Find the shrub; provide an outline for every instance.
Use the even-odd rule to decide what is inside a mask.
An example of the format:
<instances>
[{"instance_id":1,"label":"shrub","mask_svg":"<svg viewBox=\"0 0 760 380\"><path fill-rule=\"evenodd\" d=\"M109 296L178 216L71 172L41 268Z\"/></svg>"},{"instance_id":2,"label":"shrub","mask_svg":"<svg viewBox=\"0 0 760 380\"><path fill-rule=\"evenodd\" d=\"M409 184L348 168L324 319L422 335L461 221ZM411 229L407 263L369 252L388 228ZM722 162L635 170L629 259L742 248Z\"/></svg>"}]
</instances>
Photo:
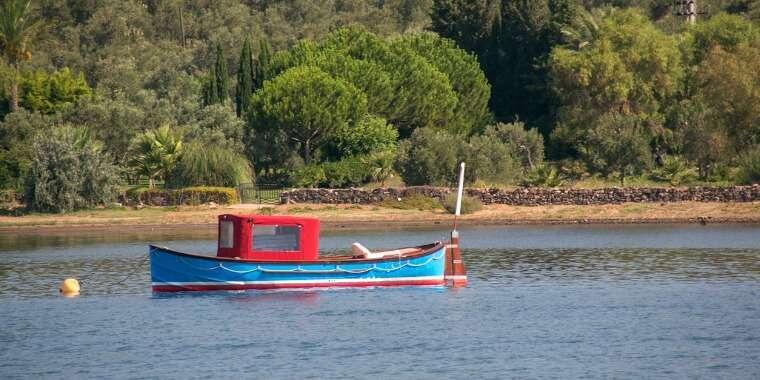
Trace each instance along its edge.
<instances>
[{"instance_id":1,"label":"shrub","mask_svg":"<svg viewBox=\"0 0 760 380\"><path fill-rule=\"evenodd\" d=\"M354 125L339 129L335 136L335 141L331 142L329 149L335 150L337 157L344 157L368 154L372 152L379 151L392 150L396 148L398 137L398 130L383 118L367 114Z\"/></svg>"},{"instance_id":2,"label":"shrub","mask_svg":"<svg viewBox=\"0 0 760 380\"><path fill-rule=\"evenodd\" d=\"M585 163L581 160L571 159L564 159L558 162L559 168L560 176L572 180L579 180L585 178L590 177L591 173L590 175L588 168Z\"/></svg>"},{"instance_id":3,"label":"shrub","mask_svg":"<svg viewBox=\"0 0 760 380\"><path fill-rule=\"evenodd\" d=\"M342 188L362 185L370 181L383 181L390 176L392 156L391 152L377 152L370 155L351 157L338 161L307 165L292 172L291 177L291 183L298 187L317 187Z\"/></svg>"},{"instance_id":4,"label":"shrub","mask_svg":"<svg viewBox=\"0 0 760 380\"><path fill-rule=\"evenodd\" d=\"M544 156L544 141L542 136L536 128L526 130L524 123L518 121L511 123L499 123L494 126L488 126L483 135L489 138L496 139L505 144L511 156L519 160L520 164L524 169L529 170L542 165Z\"/></svg>"},{"instance_id":5,"label":"shrub","mask_svg":"<svg viewBox=\"0 0 760 380\"><path fill-rule=\"evenodd\" d=\"M140 202L151 205L163 206L174 205L195 205L212 202L220 204L234 204L239 202L239 198L236 189L225 187L189 187L176 190L152 189L142 187L127 190L126 195L129 201L134 202Z\"/></svg>"},{"instance_id":6,"label":"shrub","mask_svg":"<svg viewBox=\"0 0 760 380\"><path fill-rule=\"evenodd\" d=\"M467 214L476 212L482 209L482 204L480 199L471 196L463 195L461 205L461 214ZM457 197L456 193L450 193L442 200L441 204L449 213L454 214L456 210L456 201Z\"/></svg>"},{"instance_id":7,"label":"shrub","mask_svg":"<svg viewBox=\"0 0 760 380\"><path fill-rule=\"evenodd\" d=\"M220 204L232 204L239 203L238 193L237 193L236 189L227 187L189 187L173 191L174 204L187 204L194 205L212 202Z\"/></svg>"},{"instance_id":8,"label":"shrub","mask_svg":"<svg viewBox=\"0 0 760 380\"><path fill-rule=\"evenodd\" d=\"M294 186L302 188L314 188L327 181L326 180L325 172L323 166L318 164L313 164L304 166L294 171L291 176L291 181Z\"/></svg>"},{"instance_id":9,"label":"shrub","mask_svg":"<svg viewBox=\"0 0 760 380\"><path fill-rule=\"evenodd\" d=\"M676 186L696 180L698 176L698 172L696 168L689 166L687 161L677 156L669 156L664 159L662 166L653 169L650 174L650 178L654 180L667 182L674 186Z\"/></svg>"},{"instance_id":10,"label":"shrub","mask_svg":"<svg viewBox=\"0 0 760 380\"><path fill-rule=\"evenodd\" d=\"M105 204L115 197L118 177L115 168L101 151L98 143L91 140L86 130L66 127L54 133L40 135L35 141L32 163L26 179L25 199L28 209L47 212L63 212Z\"/></svg>"},{"instance_id":11,"label":"shrub","mask_svg":"<svg viewBox=\"0 0 760 380\"><path fill-rule=\"evenodd\" d=\"M340 161L324 163L323 166L326 179L325 186L332 188L340 188L360 185L367 182L370 173L367 165L360 158L352 157Z\"/></svg>"},{"instance_id":12,"label":"shrub","mask_svg":"<svg viewBox=\"0 0 760 380\"><path fill-rule=\"evenodd\" d=\"M395 151L391 150L387 150L385 151L376 151L360 158L369 171L369 180L375 182L380 182L383 187L386 181L393 176L393 165L395 157Z\"/></svg>"},{"instance_id":13,"label":"shrub","mask_svg":"<svg viewBox=\"0 0 760 380\"><path fill-rule=\"evenodd\" d=\"M540 165L527 173L521 184L529 187L533 186L546 187L558 187L563 185L564 181L561 175L557 169L548 165Z\"/></svg>"},{"instance_id":14,"label":"shrub","mask_svg":"<svg viewBox=\"0 0 760 380\"><path fill-rule=\"evenodd\" d=\"M253 182L251 173L252 171L247 159L241 154L224 146L205 146L199 143L192 143L187 146L171 176L171 183L173 187L197 186L197 185L212 186L234 187L241 183L249 183Z\"/></svg>"},{"instance_id":15,"label":"shrub","mask_svg":"<svg viewBox=\"0 0 760 380\"><path fill-rule=\"evenodd\" d=\"M755 146L754 148L742 155L739 161L739 172L737 178L738 182L742 184L751 184L760 182L760 146Z\"/></svg>"},{"instance_id":16,"label":"shrub","mask_svg":"<svg viewBox=\"0 0 760 380\"><path fill-rule=\"evenodd\" d=\"M471 137L469 143L463 147L465 151L466 161L466 167L465 176L468 183L473 183L479 180L494 183L513 183L522 176L522 170L518 156L510 150L509 146L493 135L487 130L484 135L478 135Z\"/></svg>"},{"instance_id":17,"label":"shrub","mask_svg":"<svg viewBox=\"0 0 760 380\"><path fill-rule=\"evenodd\" d=\"M461 149L462 141L456 137L444 131L427 128L419 128L413 132L411 137L401 143L396 164L397 170L407 185L447 185L455 182L457 174L457 163L463 156Z\"/></svg>"}]
</instances>

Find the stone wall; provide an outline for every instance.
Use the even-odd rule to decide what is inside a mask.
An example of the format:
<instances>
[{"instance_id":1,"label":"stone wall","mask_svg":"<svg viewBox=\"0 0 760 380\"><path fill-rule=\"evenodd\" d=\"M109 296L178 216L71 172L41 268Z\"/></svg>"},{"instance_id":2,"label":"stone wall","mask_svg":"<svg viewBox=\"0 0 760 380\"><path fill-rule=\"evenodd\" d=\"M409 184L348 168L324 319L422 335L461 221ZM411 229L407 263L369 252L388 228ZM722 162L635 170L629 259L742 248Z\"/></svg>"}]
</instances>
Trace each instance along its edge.
<instances>
[{"instance_id":1,"label":"stone wall","mask_svg":"<svg viewBox=\"0 0 760 380\"><path fill-rule=\"evenodd\" d=\"M528 206L549 205L589 205L616 204L628 202L675 202L688 201L711 202L743 202L760 201L760 184L749 186L670 188L623 188L577 189L518 188L513 190L493 189L466 189L466 194L478 198L485 204L502 204ZM385 200L403 198L413 195L422 195L441 199L454 190L453 189L433 187L409 187L405 188L382 188L373 190L351 189L298 189L282 192L280 199L282 203L366 204L381 202Z\"/></svg>"}]
</instances>

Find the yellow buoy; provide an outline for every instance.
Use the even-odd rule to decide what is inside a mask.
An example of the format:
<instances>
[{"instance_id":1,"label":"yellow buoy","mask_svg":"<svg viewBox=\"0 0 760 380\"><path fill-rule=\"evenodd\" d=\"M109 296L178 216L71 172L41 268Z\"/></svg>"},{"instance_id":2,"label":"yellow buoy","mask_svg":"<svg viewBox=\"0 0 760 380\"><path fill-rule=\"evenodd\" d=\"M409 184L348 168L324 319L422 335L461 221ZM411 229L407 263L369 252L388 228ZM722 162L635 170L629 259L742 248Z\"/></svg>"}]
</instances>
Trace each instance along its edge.
<instances>
[{"instance_id":1,"label":"yellow buoy","mask_svg":"<svg viewBox=\"0 0 760 380\"><path fill-rule=\"evenodd\" d=\"M69 297L78 295L80 292L80 285L78 280L73 278L66 278L61 284L59 288L59 292L63 295Z\"/></svg>"}]
</instances>

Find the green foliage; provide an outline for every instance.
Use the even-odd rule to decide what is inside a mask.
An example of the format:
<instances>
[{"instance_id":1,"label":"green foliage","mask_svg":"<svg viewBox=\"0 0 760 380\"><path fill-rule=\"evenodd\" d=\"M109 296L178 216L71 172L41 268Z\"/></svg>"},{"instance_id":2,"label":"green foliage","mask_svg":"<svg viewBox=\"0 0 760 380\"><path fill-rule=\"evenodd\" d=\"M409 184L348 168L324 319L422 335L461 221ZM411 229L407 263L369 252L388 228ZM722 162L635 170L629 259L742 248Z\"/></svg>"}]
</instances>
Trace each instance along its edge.
<instances>
[{"instance_id":1,"label":"green foliage","mask_svg":"<svg viewBox=\"0 0 760 380\"><path fill-rule=\"evenodd\" d=\"M537 129L526 129L525 124L519 121L505 124L500 122L494 126L490 126L484 131L483 135L498 140L505 144L510 155L518 160L524 170L529 170L542 165L544 157L544 139Z\"/></svg>"},{"instance_id":2,"label":"green foliage","mask_svg":"<svg viewBox=\"0 0 760 380\"><path fill-rule=\"evenodd\" d=\"M488 103L491 93L491 88L482 71L476 57L459 48L452 40L441 38L433 33L406 34L398 43L405 45L424 58L437 69L446 75L457 97L457 102L452 119L446 128L456 133L468 133L481 130L491 117L488 108Z\"/></svg>"},{"instance_id":3,"label":"green foliage","mask_svg":"<svg viewBox=\"0 0 760 380\"><path fill-rule=\"evenodd\" d=\"M335 137L330 141L331 149L336 153L335 157L344 157L368 154L372 152L395 150L397 144L398 134L397 130L384 119L380 117L369 115L365 115L353 126L336 131Z\"/></svg>"},{"instance_id":4,"label":"green foliage","mask_svg":"<svg viewBox=\"0 0 760 380\"><path fill-rule=\"evenodd\" d=\"M651 155L648 143L649 140L641 121L635 117L615 114L610 114L602 117L587 134L583 154L590 166L599 170L608 176L616 174L622 187L627 175L638 173L647 168L651 165Z\"/></svg>"},{"instance_id":5,"label":"green foliage","mask_svg":"<svg viewBox=\"0 0 760 380\"><path fill-rule=\"evenodd\" d=\"M675 39L659 31L642 15L633 9L610 13L600 20L598 39L587 48L577 51L558 46L553 50L549 61L553 84L562 102L559 117L559 126L554 135L555 140L572 145L582 144L585 131L610 112L625 115L635 115L654 132L660 129L664 120L662 107L677 92L682 75L680 56Z\"/></svg>"},{"instance_id":6,"label":"green foliage","mask_svg":"<svg viewBox=\"0 0 760 380\"><path fill-rule=\"evenodd\" d=\"M237 117L229 105L214 104L203 108L197 111L193 117L194 121L184 127L183 137L186 141L195 142L208 146L215 146L228 148L234 152L240 153L244 152L243 138L245 122Z\"/></svg>"},{"instance_id":7,"label":"green foliage","mask_svg":"<svg viewBox=\"0 0 760 380\"><path fill-rule=\"evenodd\" d=\"M385 181L393 176L393 166L396 156L396 149L392 150L376 151L360 158L369 172L368 181L379 182L381 186L385 186Z\"/></svg>"},{"instance_id":8,"label":"green foliage","mask_svg":"<svg viewBox=\"0 0 760 380\"><path fill-rule=\"evenodd\" d=\"M299 188L311 188L318 187L320 184L328 182L323 165L319 164L312 164L310 165L306 165L293 171L291 177L291 181L293 185Z\"/></svg>"},{"instance_id":9,"label":"green foliage","mask_svg":"<svg viewBox=\"0 0 760 380\"><path fill-rule=\"evenodd\" d=\"M56 72L50 74L40 71L24 73L21 84L21 105L25 108L31 111L36 111L47 114L54 113L74 104L81 98L88 98L92 93L90 88L85 81L83 73L75 76L68 67Z\"/></svg>"},{"instance_id":10,"label":"green foliage","mask_svg":"<svg viewBox=\"0 0 760 380\"><path fill-rule=\"evenodd\" d=\"M54 121L48 116L37 113L31 113L21 108L19 111L8 114L0 125L0 188L12 188L21 191L23 187L24 178L35 153L34 140L34 135L48 133Z\"/></svg>"},{"instance_id":11,"label":"green foliage","mask_svg":"<svg viewBox=\"0 0 760 380\"><path fill-rule=\"evenodd\" d=\"M469 214L474 213L482 209L482 202L478 198L466 195L462 195L461 203L460 214ZM441 202L441 203L445 210L452 214L456 213L456 201L457 197L456 193L448 193Z\"/></svg>"},{"instance_id":12,"label":"green foliage","mask_svg":"<svg viewBox=\"0 0 760 380\"><path fill-rule=\"evenodd\" d=\"M738 157L758 145L758 30L756 22L760 2L752 0L700 0L699 7L711 9L690 27L673 19L671 6L660 0L527 0L245 1L43 1L8 0L0 7L0 49L5 56L0 65L0 99L10 98L9 107L0 106L0 118L16 103L37 113L10 112L0 132L0 186L20 188L33 155L32 138L25 133L15 136L18 127L32 126L34 133L46 133L65 123L88 128L102 145L108 161L124 167L130 161L129 144L144 132L170 124L190 142L209 147L223 146L251 158L263 181L287 183L291 173L308 159L312 165L356 158L369 165L367 178L374 180L392 175L387 161L397 145L422 127L466 136L447 153L424 145L444 160L436 163L449 178L434 173L417 182L452 183L458 159L468 162L468 182L486 179L494 183L517 183L532 167L540 167L544 154L534 129L510 127L506 137L484 127L497 121L522 120L548 138L549 156L589 166L577 175L617 172L601 161L598 129L614 114L637 119L636 141L658 159L678 154L697 166L703 180L733 178ZM273 82L291 70L306 67L322 71L331 85L339 82L351 90L337 104L332 91L308 92L314 86L288 83L273 104L297 103L316 104L332 113L335 105L352 103L358 111L334 118L330 128L295 127L264 121L274 113L246 112L248 102L262 94L265 81ZM277 121L296 115L299 121L311 120L312 111L298 112L295 107L278 109ZM417 165L408 155L421 155L416 146L402 142L397 161ZM293 140L295 129L324 133L309 143ZM237 73L234 106L224 101L230 94L227 66ZM640 7L644 12L609 7ZM222 52L240 53L240 61ZM627 172L646 170L638 164Z\"/></svg>"},{"instance_id":13,"label":"green foliage","mask_svg":"<svg viewBox=\"0 0 760 380\"><path fill-rule=\"evenodd\" d=\"M253 89L254 92L263 86L264 81L270 79L271 65L271 61L272 57L270 43L266 40L262 38L259 42L259 48L258 53L254 62Z\"/></svg>"},{"instance_id":14,"label":"green foliage","mask_svg":"<svg viewBox=\"0 0 760 380\"><path fill-rule=\"evenodd\" d=\"M318 67L333 77L351 84L366 95L369 112L384 118L398 128L401 136L406 137L416 128L427 126L441 128L461 129L461 125L454 122L457 95L447 75L438 69L432 62L413 50L411 44L399 39L385 40L361 27L352 26L335 30L317 43L306 41L299 44L289 51L278 54L273 61L273 71L277 73L299 65L308 65ZM448 56L459 58L458 62L467 63L466 53L450 46ZM461 70L474 68L466 65ZM475 95L473 91L462 96Z\"/></svg>"},{"instance_id":15,"label":"green foliage","mask_svg":"<svg viewBox=\"0 0 760 380\"><path fill-rule=\"evenodd\" d=\"M242 183L253 183L251 169L247 160L242 154L222 145L209 145L198 143L190 143L184 147L181 158L173 170L171 177L172 186L177 187L198 186L196 185L211 186L234 187Z\"/></svg>"},{"instance_id":16,"label":"green foliage","mask_svg":"<svg viewBox=\"0 0 760 380\"><path fill-rule=\"evenodd\" d=\"M744 184L755 184L760 183L760 146L755 146L740 157L739 164L740 169L738 175L737 182Z\"/></svg>"},{"instance_id":17,"label":"green foliage","mask_svg":"<svg viewBox=\"0 0 760 380\"><path fill-rule=\"evenodd\" d=\"M571 23L577 13L574 0L503 0L474 2L469 0L436 0L432 9L432 30L444 37L454 39L461 48L476 55L492 87L491 108L498 120L512 120L516 116L532 125L537 125L546 135L551 129L555 103L547 81L547 58L553 46L562 40L562 28Z\"/></svg>"},{"instance_id":18,"label":"green foliage","mask_svg":"<svg viewBox=\"0 0 760 380\"><path fill-rule=\"evenodd\" d=\"M149 180L149 188L153 189L155 179L160 178L167 182L183 150L183 145L180 136L171 130L169 126L163 126L155 130L148 131L136 137L133 141L130 150L130 158L129 165L136 170L138 175L147 176Z\"/></svg>"},{"instance_id":19,"label":"green foliage","mask_svg":"<svg viewBox=\"0 0 760 380\"><path fill-rule=\"evenodd\" d=\"M728 147L728 138L725 125L716 118L716 113L713 109L706 105L705 101L698 97L679 102L674 108L675 110L671 116L677 136L678 145L673 144L676 151L681 151L686 158L697 164L700 179L707 179L715 165L723 159Z\"/></svg>"},{"instance_id":20,"label":"green foliage","mask_svg":"<svg viewBox=\"0 0 760 380\"><path fill-rule=\"evenodd\" d=\"M275 78L264 83L264 87L255 94L252 100L252 111L249 115L248 129L254 133L249 133L248 143L249 149L259 136L265 139L264 144L270 144L274 142L270 137L282 133L283 141L297 143L297 149L306 164L310 163L315 151L327 142L331 136L340 131L345 131L357 123L366 112L366 96L352 85L331 77L316 67L300 66L288 70ZM256 156L257 149L253 148L253 163L266 160ZM267 151L257 153L267 155Z\"/></svg>"},{"instance_id":21,"label":"green foliage","mask_svg":"<svg viewBox=\"0 0 760 380\"><path fill-rule=\"evenodd\" d=\"M675 187L683 184L692 182L697 179L698 175L697 169L689 165L687 161L680 157L676 156L668 156L663 161L662 165L653 169L650 174L650 178L657 181L667 182Z\"/></svg>"},{"instance_id":22,"label":"green foliage","mask_svg":"<svg viewBox=\"0 0 760 380\"><path fill-rule=\"evenodd\" d=\"M408 185L447 185L455 182L457 173L456 168L464 154L460 152L462 143L460 139L444 131L427 128L419 128L413 132L410 138L401 142L396 166L404 181Z\"/></svg>"},{"instance_id":23,"label":"green foliage","mask_svg":"<svg viewBox=\"0 0 760 380\"><path fill-rule=\"evenodd\" d=\"M532 187L558 187L563 185L564 181L560 172L553 166L542 164L527 172L521 183L523 186Z\"/></svg>"},{"instance_id":24,"label":"green foliage","mask_svg":"<svg viewBox=\"0 0 760 380\"><path fill-rule=\"evenodd\" d=\"M246 115L250 107L250 98L254 91L254 64L251 46L250 39L246 36L241 52L239 60L239 65L237 73L237 83L235 91L235 110L238 117Z\"/></svg>"},{"instance_id":25,"label":"green foliage","mask_svg":"<svg viewBox=\"0 0 760 380\"><path fill-rule=\"evenodd\" d=\"M221 45L216 45L216 59L213 66L209 69L209 73L204 84L203 93L203 105L206 106L214 104L224 104L227 102L229 95L228 85L229 79L228 75L226 59Z\"/></svg>"},{"instance_id":26,"label":"green foliage","mask_svg":"<svg viewBox=\"0 0 760 380\"><path fill-rule=\"evenodd\" d=\"M352 156L336 161L305 165L293 171L290 180L293 185L299 187L315 187L342 188L360 186L371 181L382 182L391 176L394 157L394 151L377 151L368 155Z\"/></svg>"},{"instance_id":27,"label":"green foliage","mask_svg":"<svg viewBox=\"0 0 760 380\"><path fill-rule=\"evenodd\" d=\"M239 203L239 198L237 192L234 188L224 187L202 187L189 187L175 190L176 204L200 204L212 202L226 205Z\"/></svg>"},{"instance_id":28,"label":"green foliage","mask_svg":"<svg viewBox=\"0 0 760 380\"><path fill-rule=\"evenodd\" d=\"M465 178L469 184L479 180L493 183L513 183L522 176L522 170L520 166L519 159L515 157L515 153L502 141L496 135L493 128L489 127L483 135L476 135L471 137L467 144L463 145L465 160L467 167L465 173ZM458 175L456 168L453 168L451 175Z\"/></svg>"},{"instance_id":29,"label":"green foliage","mask_svg":"<svg viewBox=\"0 0 760 380\"><path fill-rule=\"evenodd\" d=\"M41 24L34 16L31 11L31 0L4 0L0 6L0 49L5 60L12 68L15 72L13 74L10 81L10 89L9 93L10 97L9 108L11 112L18 111L19 106L18 75L20 62L30 60L32 56L31 51L31 42L38 30Z\"/></svg>"},{"instance_id":30,"label":"green foliage","mask_svg":"<svg viewBox=\"0 0 760 380\"><path fill-rule=\"evenodd\" d=\"M322 164L325 174L326 182L322 184L324 187L335 188L355 187L368 182L370 173L368 165L358 157L350 157L339 161L331 162L327 162Z\"/></svg>"},{"instance_id":31,"label":"green foliage","mask_svg":"<svg viewBox=\"0 0 760 380\"><path fill-rule=\"evenodd\" d=\"M698 87L698 92L702 94L706 104L713 112L713 116L724 131L734 148L739 151L760 143L760 75L760 38L757 38L757 46L741 45L736 47L733 53L718 47L711 50L697 69L696 80Z\"/></svg>"},{"instance_id":32,"label":"green foliage","mask_svg":"<svg viewBox=\"0 0 760 380\"><path fill-rule=\"evenodd\" d=\"M97 142L90 140L87 131L81 129L63 128L50 135L42 134L35 139L34 147L35 151L26 181L25 198L27 206L30 210L49 212L65 212L105 204L114 198L118 178L115 167L104 157Z\"/></svg>"},{"instance_id":33,"label":"green foliage","mask_svg":"<svg viewBox=\"0 0 760 380\"><path fill-rule=\"evenodd\" d=\"M126 196L131 202L138 203L138 202L151 205L196 205L213 202L219 204L227 205L239 203L239 198L236 189L225 187L210 187L200 186L198 187L190 187L173 190L163 189L136 188L130 189L126 192Z\"/></svg>"},{"instance_id":34,"label":"green foliage","mask_svg":"<svg viewBox=\"0 0 760 380\"><path fill-rule=\"evenodd\" d=\"M740 45L757 42L760 37L760 28L751 22L739 16L720 13L703 22L698 23L687 31L687 35L690 39L690 46L693 64L700 64L710 51L718 46L726 50L732 51Z\"/></svg>"},{"instance_id":35,"label":"green foliage","mask_svg":"<svg viewBox=\"0 0 760 380\"><path fill-rule=\"evenodd\" d=\"M85 102L81 102L75 107L69 108L64 116L65 121L75 125L79 125L88 128L92 133L94 137L104 143L104 152L111 156L111 161L123 166L128 160L128 150L131 142L144 126L148 117L145 111L131 103L123 100L111 100L100 98Z\"/></svg>"},{"instance_id":36,"label":"green foliage","mask_svg":"<svg viewBox=\"0 0 760 380\"><path fill-rule=\"evenodd\" d=\"M519 182L525 169L521 165L522 159L528 157L524 149L519 148L520 142L541 144L540 135L535 131L523 131L522 124L502 124L487 127L482 135L474 135L468 140L462 136L455 136L443 131L424 128L415 131L409 139L401 142L395 167L407 185L439 185L446 186L455 183L458 171L457 166L459 162L465 161L467 165L465 179L469 184L478 181L506 184ZM531 152L531 156L536 158L534 164L540 164L544 158L534 155L538 153L543 155L542 148L536 148L536 152Z\"/></svg>"},{"instance_id":37,"label":"green foliage","mask_svg":"<svg viewBox=\"0 0 760 380\"><path fill-rule=\"evenodd\" d=\"M370 180L372 172L372 162L365 161L360 157L349 157L338 161L330 162L326 162L319 164L313 164L304 166L294 171L291 178L292 183L299 187L315 187L338 188L354 187L366 183Z\"/></svg>"}]
</instances>

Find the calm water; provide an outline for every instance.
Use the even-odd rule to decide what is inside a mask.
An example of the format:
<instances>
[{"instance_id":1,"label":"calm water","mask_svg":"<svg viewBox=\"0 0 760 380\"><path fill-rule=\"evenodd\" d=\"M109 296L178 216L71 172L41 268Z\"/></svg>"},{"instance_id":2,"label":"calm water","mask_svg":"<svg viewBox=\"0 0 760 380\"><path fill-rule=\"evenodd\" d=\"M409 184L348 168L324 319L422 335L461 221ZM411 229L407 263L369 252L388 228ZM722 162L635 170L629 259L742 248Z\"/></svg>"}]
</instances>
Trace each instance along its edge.
<instances>
[{"instance_id":1,"label":"calm water","mask_svg":"<svg viewBox=\"0 0 760 380\"><path fill-rule=\"evenodd\" d=\"M471 283L467 289L407 288L152 295L145 249L147 241L194 252L212 252L216 246L211 233L187 235L166 233L39 237L0 235L0 378L415 378L670 378L760 379L760 226L603 226L475 227L460 231ZM357 240L371 248L389 248L444 239L446 230L324 233L320 244L325 251L339 252ZM59 281L69 275L83 280L83 294L71 300L56 294Z\"/></svg>"}]
</instances>

